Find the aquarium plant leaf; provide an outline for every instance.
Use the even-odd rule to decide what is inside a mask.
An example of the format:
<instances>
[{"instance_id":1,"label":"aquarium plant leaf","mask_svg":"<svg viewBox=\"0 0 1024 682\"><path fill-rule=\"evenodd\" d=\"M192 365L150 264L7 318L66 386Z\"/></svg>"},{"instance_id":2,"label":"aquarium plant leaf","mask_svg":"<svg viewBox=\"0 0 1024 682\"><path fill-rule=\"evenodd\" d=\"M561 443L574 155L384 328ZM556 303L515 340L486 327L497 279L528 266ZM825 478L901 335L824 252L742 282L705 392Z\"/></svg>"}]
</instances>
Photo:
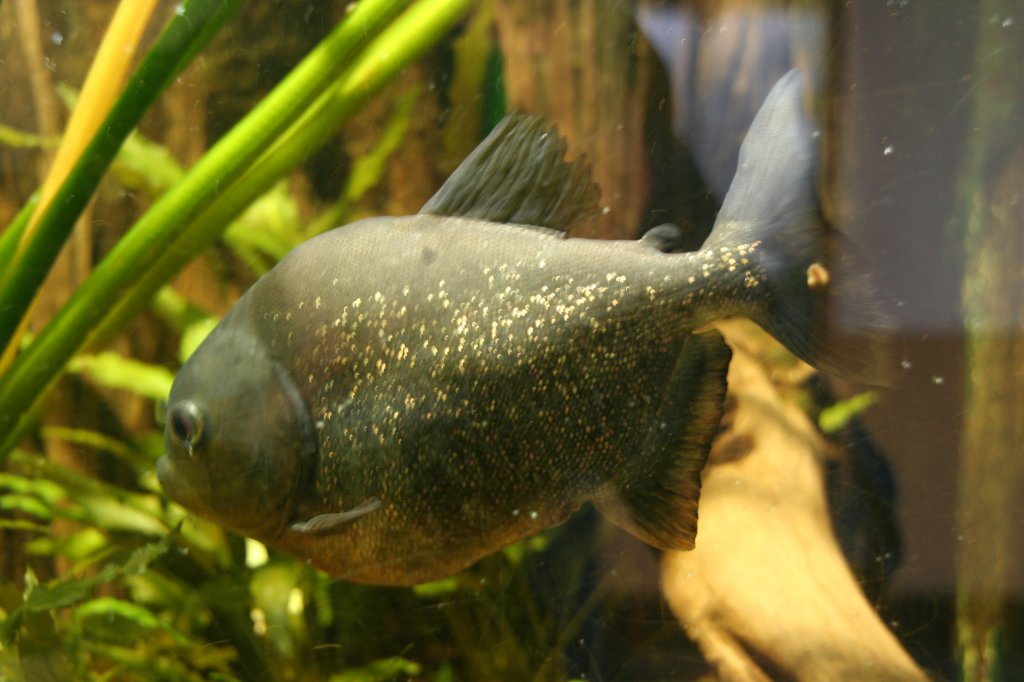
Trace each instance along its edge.
<instances>
[{"instance_id":1,"label":"aquarium plant leaf","mask_svg":"<svg viewBox=\"0 0 1024 682\"><path fill-rule=\"evenodd\" d=\"M823 409L818 416L819 428L826 434L834 434L841 430L868 408L877 403L880 398L878 391L870 390L852 396Z\"/></svg>"},{"instance_id":2,"label":"aquarium plant leaf","mask_svg":"<svg viewBox=\"0 0 1024 682\"><path fill-rule=\"evenodd\" d=\"M24 315L78 217L90 200L100 180L124 139L135 126L148 107L177 73L182 64L181 55L198 49L196 43L213 37L209 24L220 25L241 0L222 0L215 2L193 0L183 4L161 34L103 122L102 133L94 136L50 201L41 200L35 215L40 215L28 239L29 229L25 229L15 256L0 277L0 299L6 302L0 309L0 345L8 348L3 357L9 361L14 351L9 346Z\"/></svg>"},{"instance_id":3,"label":"aquarium plant leaf","mask_svg":"<svg viewBox=\"0 0 1024 682\"><path fill-rule=\"evenodd\" d=\"M174 534L167 534L161 540L136 548L122 563L113 562L107 563L96 573L87 577L58 579L50 586L33 585L22 603L10 613L7 619L0 628L0 638L8 643L14 635L23 615L33 613L49 612L57 608L70 606L89 597L97 586L109 583L124 575L139 574L146 570L149 564L167 552L173 542Z\"/></svg>"},{"instance_id":4,"label":"aquarium plant leaf","mask_svg":"<svg viewBox=\"0 0 1024 682\"><path fill-rule=\"evenodd\" d=\"M330 678L330 682L386 682L393 679L419 675L422 667L417 663L401 657L396 656L375 661L364 667L350 669L334 675Z\"/></svg>"},{"instance_id":5,"label":"aquarium plant leaf","mask_svg":"<svg viewBox=\"0 0 1024 682\"><path fill-rule=\"evenodd\" d=\"M64 183L76 161L80 158L110 109L117 93L129 70L131 63L156 4L156 0L122 0L115 11L84 82L79 104L73 110L65 132L59 143L50 168L40 190L40 200L22 234L12 262L16 263L32 237L42 215L49 207L60 186ZM17 330L0 359L0 371L8 366L18 345L18 336L24 331L29 315L25 313ZM45 270L39 269L37 288L53 260L49 261ZM35 268L41 263L32 263Z\"/></svg>"},{"instance_id":6,"label":"aquarium plant leaf","mask_svg":"<svg viewBox=\"0 0 1024 682\"><path fill-rule=\"evenodd\" d=\"M438 41L472 5L471 0L420 0L369 45L354 64L295 121L274 145L264 151L237 183L224 188L211 204L184 229L173 243L161 242L160 257L152 266L137 273L131 284L93 332L88 343L109 338L145 306L156 291L198 253L216 239L235 216L282 177L296 167L374 94L402 70ZM0 410L4 404L0 390ZM0 444L0 457L4 449Z\"/></svg>"},{"instance_id":7,"label":"aquarium plant leaf","mask_svg":"<svg viewBox=\"0 0 1024 682\"><path fill-rule=\"evenodd\" d=\"M99 338L108 338L148 303L153 294L202 249L216 239L241 210L292 169L401 70L439 40L472 5L471 0L421 0L394 22L383 35L377 35L405 4L394 0L364 0L283 82L213 148L207 155L132 228L110 253L0 381L0 433L8 434L0 445L0 464L26 428L23 416L78 348ZM325 93L324 88L344 65L351 65ZM274 145L268 143L285 128L289 131Z\"/></svg>"},{"instance_id":8,"label":"aquarium plant leaf","mask_svg":"<svg viewBox=\"0 0 1024 682\"><path fill-rule=\"evenodd\" d=\"M371 150L354 160L345 188L340 198L321 212L310 222L305 231L305 237L310 238L345 223L352 205L359 201L367 192L381 182L388 168L388 161L404 140L416 102L421 91L420 87L414 87L402 96L379 137L377 143Z\"/></svg>"},{"instance_id":9,"label":"aquarium plant leaf","mask_svg":"<svg viewBox=\"0 0 1024 682\"><path fill-rule=\"evenodd\" d=\"M0 236L0 273L6 272L13 259L22 235L25 230L39 200L39 193L35 192L5 228Z\"/></svg>"},{"instance_id":10,"label":"aquarium plant leaf","mask_svg":"<svg viewBox=\"0 0 1024 682\"><path fill-rule=\"evenodd\" d=\"M170 391L173 375L166 367L144 363L112 351L108 351L93 355L77 355L68 364L68 372L84 375L99 386L130 391L138 395L156 400L166 398Z\"/></svg>"},{"instance_id":11,"label":"aquarium plant leaf","mask_svg":"<svg viewBox=\"0 0 1024 682\"><path fill-rule=\"evenodd\" d=\"M177 645L184 646L192 644L191 640L170 624L159 618L148 609L138 604L113 597L97 597L81 604L74 611L74 620L81 624L90 619L113 621L119 626L129 626L146 630L162 631L170 636Z\"/></svg>"},{"instance_id":12,"label":"aquarium plant leaf","mask_svg":"<svg viewBox=\"0 0 1024 682\"><path fill-rule=\"evenodd\" d=\"M45 136L21 130L0 123L0 145L17 148L44 148L55 147L59 144L59 140L55 137Z\"/></svg>"}]
</instances>

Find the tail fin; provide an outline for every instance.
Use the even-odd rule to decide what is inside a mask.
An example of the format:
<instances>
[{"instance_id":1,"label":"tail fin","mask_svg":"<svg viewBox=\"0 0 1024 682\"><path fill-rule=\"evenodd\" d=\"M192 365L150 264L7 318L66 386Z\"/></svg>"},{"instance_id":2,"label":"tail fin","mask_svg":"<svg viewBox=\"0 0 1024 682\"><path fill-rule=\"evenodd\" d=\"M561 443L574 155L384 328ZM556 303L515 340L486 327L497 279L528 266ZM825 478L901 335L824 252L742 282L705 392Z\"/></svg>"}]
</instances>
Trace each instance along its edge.
<instances>
[{"instance_id":1,"label":"tail fin","mask_svg":"<svg viewBox=\"0 0 1024 682\"><path fill-rule=\"evenodd\" d=\"M894 346L895 326L881 299L870 268L845 240L824 222L815 187L818 165L816 146L809 126L803 115L801 102L802 78L795 69L784 76L772 89L750 127L740 150L738 169L704 248L760 243L755 256L765 276L769 296L750 314L755 321L802 359L823 370L852 380L881 385L889 384L896 372Z\"/></svg>"}]
</instances>

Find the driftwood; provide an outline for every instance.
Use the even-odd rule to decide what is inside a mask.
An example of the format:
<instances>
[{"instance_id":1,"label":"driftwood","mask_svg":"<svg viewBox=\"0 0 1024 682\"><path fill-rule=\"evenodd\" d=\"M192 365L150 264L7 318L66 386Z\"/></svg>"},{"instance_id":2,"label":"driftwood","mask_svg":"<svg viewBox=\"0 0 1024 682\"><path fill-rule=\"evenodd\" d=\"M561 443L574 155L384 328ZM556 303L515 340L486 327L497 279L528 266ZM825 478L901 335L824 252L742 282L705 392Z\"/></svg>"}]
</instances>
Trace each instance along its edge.
<instances>
[{"instance_id":1,"label":"driftwood","mask_svg":"<svg viewBox=\"0 0 1024 682\"><path fill-rule=\"evenodd\" d=\"M836 541L830 525L823 474L828 447L803 411L782 396L760 356L759 339L742 321L719 325L735 351L729 374L731 406L703 474L699 532L695 551L666 553L663 560L662 587L669 606L722 680L927 680L866 600Z\"/></svg>"},{"instance_id":2,"label":"driftwood","mask_svg":"<svg viewBox=\"0 0 1024 682\"><path fill-rule=\"evenodd\" d=\"M580 227L575 236L618 238L634 236L642 219L648 182L644 133L654 57L645 41L638 39L630 3L603 1L573 2L541 0L501 0L494 5L498 39L507 65L504 74L509 108L545 114L569 140L569 158L585 152L592 163L592 176L602 190L602 214L595 220Z\"/></svg>"}]
</instances>

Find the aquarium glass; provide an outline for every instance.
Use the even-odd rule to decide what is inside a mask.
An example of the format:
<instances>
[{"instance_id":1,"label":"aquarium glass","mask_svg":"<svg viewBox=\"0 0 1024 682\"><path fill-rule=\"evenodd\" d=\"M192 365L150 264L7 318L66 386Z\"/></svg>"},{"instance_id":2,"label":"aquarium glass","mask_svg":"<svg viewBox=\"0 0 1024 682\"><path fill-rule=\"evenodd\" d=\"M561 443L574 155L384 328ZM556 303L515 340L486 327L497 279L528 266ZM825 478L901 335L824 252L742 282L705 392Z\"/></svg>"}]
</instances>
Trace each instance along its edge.
<instances>
[{"instance_id":1,"label":"aquarium glass","mask_svg":"<svg viewBox=\"0 0 1024 682\"><path fill-rule=\"evenodd\" d=\"M0 0L0 680L593 681L660 680L1024 680L1024 203L1024 8L1017 0L827 2L823 0L246 0Z\"/></svg>"}]
</instances>

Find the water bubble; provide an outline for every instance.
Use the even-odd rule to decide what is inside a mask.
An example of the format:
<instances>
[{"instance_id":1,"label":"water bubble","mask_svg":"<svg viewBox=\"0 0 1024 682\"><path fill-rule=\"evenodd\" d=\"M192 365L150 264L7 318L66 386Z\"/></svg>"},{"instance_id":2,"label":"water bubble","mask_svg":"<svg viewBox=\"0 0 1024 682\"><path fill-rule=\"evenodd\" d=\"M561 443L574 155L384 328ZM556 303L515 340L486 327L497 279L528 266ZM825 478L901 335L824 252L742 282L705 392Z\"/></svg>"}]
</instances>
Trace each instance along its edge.
<instances>
[{"instance_id":1,"label":"water bubble","mask_svg":"<svg viewBox=\"0 0 1024 682\"><path fill-rule=\"evenodd\" d=\"M178 16L184 16L186 11L185 7L183 3L178 3L175 7L175 14Z\"/></svg>"},{"instance_id":2,"label":"water bubble","mask_svg":"<svg viewBox=\"0 0 1024 682\"><path fill-rule=\"evenodd\" d=\"M943 385L945 380L943 377L937 375L933 375L935 376L932 376L932 382L936 385Z\"/></svg>"},{"instance_id":3,"label":"water bubble","mask_svg":"<svg viewBox=\"0 0 1024 682\"><path fill-rule=\"evenodd\" d=\"M1006 17L1002 22L1001 27L1004 28L1008 28L1014 25L1014 19L1011 17Z\"/></svg>"},{"instance_id":4,"label":"water bubble","mask_svg":"<svg viewBox=\"0 0 1024 682\"><path fill-rule=\"evenodd\" d=\"M54 31L51 36L51 41L58 46L62 45L64 38L63 34L58 31Z\"/></svg>"},{"instance_id":5,"label":"water bubble","mask_svg":"<svg viewBox=\"0 0 1024 682\"><path fill-rule=\"evenodd\" d=\"M529 515L531 520L536 520L538 517L538 512L536 511L531 511Z\"/></svg>"},{"instance_id":6,"label":"water bubble","mask_svg":"<svg viewBox=\"0 0 1024 682\"><path fill-rule=\"evenodd\" d=\"M886 156L891 156L894 152L894 147L891 145L887 145L883 150L883 154Z\"/></svg>"},{"instance_id":7,"label":"water bubble","mask_svg":"<svg viewBox=\"0 0 1024 682\"><path fill-rule=\"evenodd\" d=\"M912 367L912 363L908 360L905 359L901 361L901 367L904 369L909 369Z\"/></svg>"}]
</instances>

